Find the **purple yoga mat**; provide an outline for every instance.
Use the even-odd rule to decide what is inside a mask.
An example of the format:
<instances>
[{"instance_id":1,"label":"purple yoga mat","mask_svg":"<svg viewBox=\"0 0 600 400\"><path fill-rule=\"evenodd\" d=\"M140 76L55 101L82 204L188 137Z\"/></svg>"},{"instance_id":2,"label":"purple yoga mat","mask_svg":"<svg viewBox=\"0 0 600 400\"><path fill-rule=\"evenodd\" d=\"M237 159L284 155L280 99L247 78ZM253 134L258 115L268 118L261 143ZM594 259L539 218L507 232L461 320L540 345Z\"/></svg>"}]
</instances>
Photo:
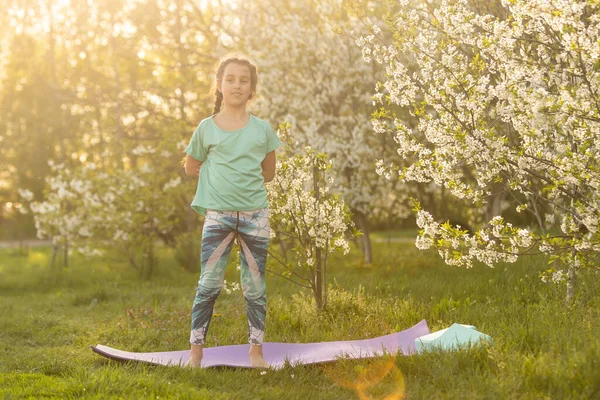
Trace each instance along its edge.
<instances>
[{"instance_id":1,"label":"purple yoga mat","mask_svg":"<svg viewBox=\"0 0 600 400\"><path fill-rule=\"evenodd\" d=\"M385 352L394 354L400 351L405 355L415 353L415 339L430 333L426 321L422 320L414 326L403 331L371 339L312 343L289 343L267 342L263 344L264 359L274 369L282 368L287 360L291 365L319 363L334 361L339 358L367 358L381 355ZM91 349L95 352L110 359L145 362L158 365L175 366L185 365L189 357L189 350L147 353L137 353L123 351L99 344ZM250 344L203 348L202 368L221 366L252 368L248 354Z\"/></svg>"}]
</instances>

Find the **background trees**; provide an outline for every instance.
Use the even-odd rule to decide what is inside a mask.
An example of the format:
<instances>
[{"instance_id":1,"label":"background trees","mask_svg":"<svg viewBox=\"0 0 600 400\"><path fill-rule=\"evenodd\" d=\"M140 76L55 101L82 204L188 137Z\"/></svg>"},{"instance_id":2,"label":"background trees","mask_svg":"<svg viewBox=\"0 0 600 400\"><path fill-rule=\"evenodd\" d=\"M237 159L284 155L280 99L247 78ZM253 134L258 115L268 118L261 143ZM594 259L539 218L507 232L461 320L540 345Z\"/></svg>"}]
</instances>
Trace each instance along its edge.
<instances>
[{"instance_id":1,"label":"background trees","mask_svg":"<svg viewBox=\"0 0 600 400\"><path fill-rule=\"evenodd\" d=\"M11 9L13 31L9 41L16 47L8 55L4 113L0 118L11 140L4 159L8 171L6 201L18 202L17 187L30 189L36 201L44 200L44 179L53 172L47 167L50 160L66 169L76 169L92 163L96 174L105 174L103 186L123 170L132 175L151 172L161 177L152 191L160 193L160 187L181 174L177 164L178 152L199 120L210 113L212 102L208 95L212 85L214 64L228 52L241 51L257 61L261 70L260 96L253 109L274 124L285 121L292 122L299 148L309 145L329 154L334 163L335 178L332 190L341 192L365 235L363 248L368 262L372 259L367 225L375 210L407 209L389 199L386 184L373 170L374 155L388 151L381 139L369 136L370 91L375 83L376 68L363 62L352 38L334 33L333 29L358 24L339 1L294 3L288 4L257 2L200 5L192 1L165 3L159 1L64 3L49 8L45 2L32 1L26 5L34 11L25 11L25 3L15 2ZM170 194L180 207L174 232L160 236L168 243L174 243L173 237L196 226L195 216L186 205L194 189L191 181L181 180L183 188ZM38 49L39 55L20 43ZM93 187L90 193L97 193L102 188ZM264 12L266 7L277 12Z\"/></svg>"},{"instance_id":2,"label":"background trees","mask_svg":"<svg viewBox=\"0 0 600 400\"><path fill-rule=\"evenodd\" d=\"M342 0L313 1L304 0L287 3L283 8L280 1L249 1L240 5L242 18L239 26L238 45L255 59L261 71L260 95L254 108L272 121L287 121L293 126L294 140L301 146L310 146L328 154L333 164L334 178L332 190L339 192L351 210L358 228L363 232L361 242L366 261L371 262L372 258L369 231L370 222L377 220L383 212L403 214L408 208L397 202L389 202L390 187L398 183L387 182L375 173L374 162L379 156L391 157L390 139L383 136L377 137L371 134L372 128L368 122L372 109L371 93L383 71L378 65L363 63L361 52L349 34L350 30L365 30L360 22Z\"/></svg>"},{"instance_id":3,"label":"background trees","mask_svg":"<svg viewBox=\"0 0 600 400\"><path fill-rule=\"evenodd\" d=\"M534 230L521 228L497 214L481 229L471 233L463 227L440 223L417 204L417 223L422 229L416 244L421 248L436 247L447 263L469 267L474 259L492 266L499 261L515 262L519 255L540 251L559 263L547 273L554 280L566 279L568 283L567 300L572 296L572 285L577 269L596 266L600 241L598 222L600 217L598 160L600 67L597 60L600 53L598 3L583 1L568 5L560 1L513 1L503 3L507 10L506 18L473 12L466 1L444 2L432 11L424 5L408 7L408 1L386 25L395 35L392 43L386 42L377 26L370 35L358 39L366 58L385 64L387 77L376 96L383 109L373 123L376 132L391 132L406 163L402 165L379 164L379 172L397 175L408 181L434 182L477 208L486 203L490 197L499 192L509 194L511 209L532 214L538 224ZM389 103L403 107L410 111L410 122L384 111Z\"/></svg>"},{"instance_id":4,"label":"background trees","mask_svg":"<svg viewBox=\"0 0 600 400\"><path fill-rule=\"evenodd\" d=\"M113 215L136 215L136 224L156 227L151 235L176 248L180 234L194 230L200 222L188 207L194 188L194 180L186 179L177 163L195 125L212 111L211 91L215 63L230 51L249 55L260 67L259 94L251 109L274 125L289 121L298 153L307 145L329 156L333 181L331 190L340 194L363 234L362 243L366 261L370 261L369 226L392 226L407 215L409 194L419 199L421 209L416 220L424 231L418 242L420 247L437 246L448 263L468 266L475 259L489 264L537 249L574 268L594 263L598 247L597 227L598 49L596 3L581 0L571 7L562 2L404 1L387 6L374 2L328 0L291 2L259 1L236 2L158 1L126 1L52 2L27 0L10 2L3 17L0 74L0 196L4 237L16 237L27 217L15 212L21 203L17 188L39 204L50 200L66 214L80 213L82 205L110 192L125 193ZM51 195L58 187L71 188L84 174L90 186L72 199ZM558 279L561 275L558 265L548 273ZM103 233L105 238L119 237L115 230ZM69 174L48 167L51 161Z\"/></svg>"},{"instance_id":5,"label":"background trees","mask_svg":"<svg viewBox=\"0 0 600 400\"><path fill-rule=\"evenodd\" d=\"M13 2L9 10L10 34L4 39L8 46L2 84L0 123L2 127L2 152L3 210L6 203L19 204L18 188L31 190L33 200L57 202L44 188L47 177L50 191L71 186L66 177L84 177L90 186L79 194L79 203L61 201L53 206L72 212L84 212L74 209L107 194L107 188L117 192L136 185L143 175L150 179L142 183L149 189L137 192L138 198L122 203L115 216L126 214L139 215L139 220L169 219L173 229L156 233L166 244L173 245L176 234L194 228L199 222L187 207L194 183L184 179L179 166L180 154L197 122L211 107L203 98L211 84L212 66L217 58L214 50L221 39L217 9L199 7L195 2L181 1L168 4L154 1L134 2ZM147 215L151 210L136 205L140 201L148 205L155 196L164 196L169 207L160 207L161 215ZM71 174L64 174L49 167L49 160ZM68 242L66 234L52 242L64 245ZM52 178L61 180L61 185L53 184Z\"/></svg>"}]
</instances>

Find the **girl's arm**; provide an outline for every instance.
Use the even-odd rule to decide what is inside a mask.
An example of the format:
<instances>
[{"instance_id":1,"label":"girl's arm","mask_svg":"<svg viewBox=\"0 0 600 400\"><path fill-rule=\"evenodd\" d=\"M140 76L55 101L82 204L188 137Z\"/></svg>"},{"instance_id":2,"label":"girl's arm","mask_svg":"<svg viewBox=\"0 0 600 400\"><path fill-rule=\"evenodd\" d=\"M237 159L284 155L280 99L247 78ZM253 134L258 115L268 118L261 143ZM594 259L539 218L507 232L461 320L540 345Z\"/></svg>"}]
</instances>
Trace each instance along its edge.
<instances>
[{"instance_id":1,"label":"girl's arm","mask_svg":"<svg viewBox=\"0 0 600 400\"><path fill-rule=\"evenodd\" d=\"M187 155L185 161L185 172L187 176L199 176L200 168L202 164L202 162L195 159L188 154Z\"/></svg>"},{"instance_id":2,"label":"girl's arm","mask_svg":"<svg viewBox=\"0 0 600 400\"><path fill-rule=\"evenodd\" d=\"M261 165L262 169L262 174L265 183L272 181L275 175L276 165L276 158L275 151L270 151L272 152L267 153Z\"/></svg>"}]
</instances>

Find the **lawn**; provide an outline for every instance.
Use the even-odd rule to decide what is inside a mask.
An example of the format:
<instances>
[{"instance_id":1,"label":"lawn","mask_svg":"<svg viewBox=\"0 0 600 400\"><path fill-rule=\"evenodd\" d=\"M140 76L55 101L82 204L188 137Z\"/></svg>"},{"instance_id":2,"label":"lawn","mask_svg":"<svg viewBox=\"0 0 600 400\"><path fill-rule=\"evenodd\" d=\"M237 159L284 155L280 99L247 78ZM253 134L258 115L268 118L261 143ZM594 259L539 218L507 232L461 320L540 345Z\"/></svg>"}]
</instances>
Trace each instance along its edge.
<instances>
[{"instance_id":1,"label":"lawn","mask_svg":"<svg viewBox=\"0 0 600 400\"><path fill-rule=\"evenodd\" d=\"M274 275L268 276L267 341L302 342L361 339L392 333L426 319L432 332L457 322L471 324L492 337L494 343L454 352L436 352L390 359L342 360L331 364L290 367L268 371L224 368L198 370L114 362L94 354L88 347L99 343L131 351L164 351L188 348L190 308L198 275L179 268L168 249L161 249L159 265L152 280L143 282L118 253L90 260L73 255L68 269L58 272L49 271L50 248L33 248L25 256L8 249L0 250L0 398L87 398L278 399L360 399L351 382L366 381L365 399L399 398L403 392L407 399L447 398L452 399L600 399L600 279L596 273L585 273L579 278L577 295L572 306L564 306L564 287L547 285L538 279L538 272L547 266L542 258L526 258L516 264L490 268L479 265L468 271L443 265L436 253L417 251L409 242L374 241L374 264L366 266L356 248L346 257L334 256L329 263L329 309L318 315L309 293ZM243 297L239 291L219 296L206 346L246 343L247 332ZM238 273L232 263L225 279L236 282Z\"/></svg>"}]
</instances>

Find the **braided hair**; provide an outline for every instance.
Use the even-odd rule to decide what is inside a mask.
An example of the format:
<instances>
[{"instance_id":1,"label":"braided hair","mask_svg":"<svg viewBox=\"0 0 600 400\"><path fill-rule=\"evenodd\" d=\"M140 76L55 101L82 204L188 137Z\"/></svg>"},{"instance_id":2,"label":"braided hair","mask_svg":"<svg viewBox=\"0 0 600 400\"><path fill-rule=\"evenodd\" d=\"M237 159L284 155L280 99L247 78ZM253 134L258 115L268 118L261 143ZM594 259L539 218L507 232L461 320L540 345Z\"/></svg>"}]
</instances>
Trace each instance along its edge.
<instances>
[{"instance_id":1,"label":"braided hair","mask_svg":"<svg viewBox=\"0 0 600 400\"><path fill-rule=\"evenodd\" d=\"M225 69L229 64L233 63L245 66L249 68L251 75L251 88L253 92L256 90L258 78L257 67L247 59L243 58L234 57L230 57L220 62L217 68L216 73L216 84L220 83L223 78L224 73ZM215 86L215 103L213 113L213 115L220 111L223 98L222 92L218 90L218 86ZM251 99L253 95L251 93L249 99Z\"/></svg>"}]
</instances>

